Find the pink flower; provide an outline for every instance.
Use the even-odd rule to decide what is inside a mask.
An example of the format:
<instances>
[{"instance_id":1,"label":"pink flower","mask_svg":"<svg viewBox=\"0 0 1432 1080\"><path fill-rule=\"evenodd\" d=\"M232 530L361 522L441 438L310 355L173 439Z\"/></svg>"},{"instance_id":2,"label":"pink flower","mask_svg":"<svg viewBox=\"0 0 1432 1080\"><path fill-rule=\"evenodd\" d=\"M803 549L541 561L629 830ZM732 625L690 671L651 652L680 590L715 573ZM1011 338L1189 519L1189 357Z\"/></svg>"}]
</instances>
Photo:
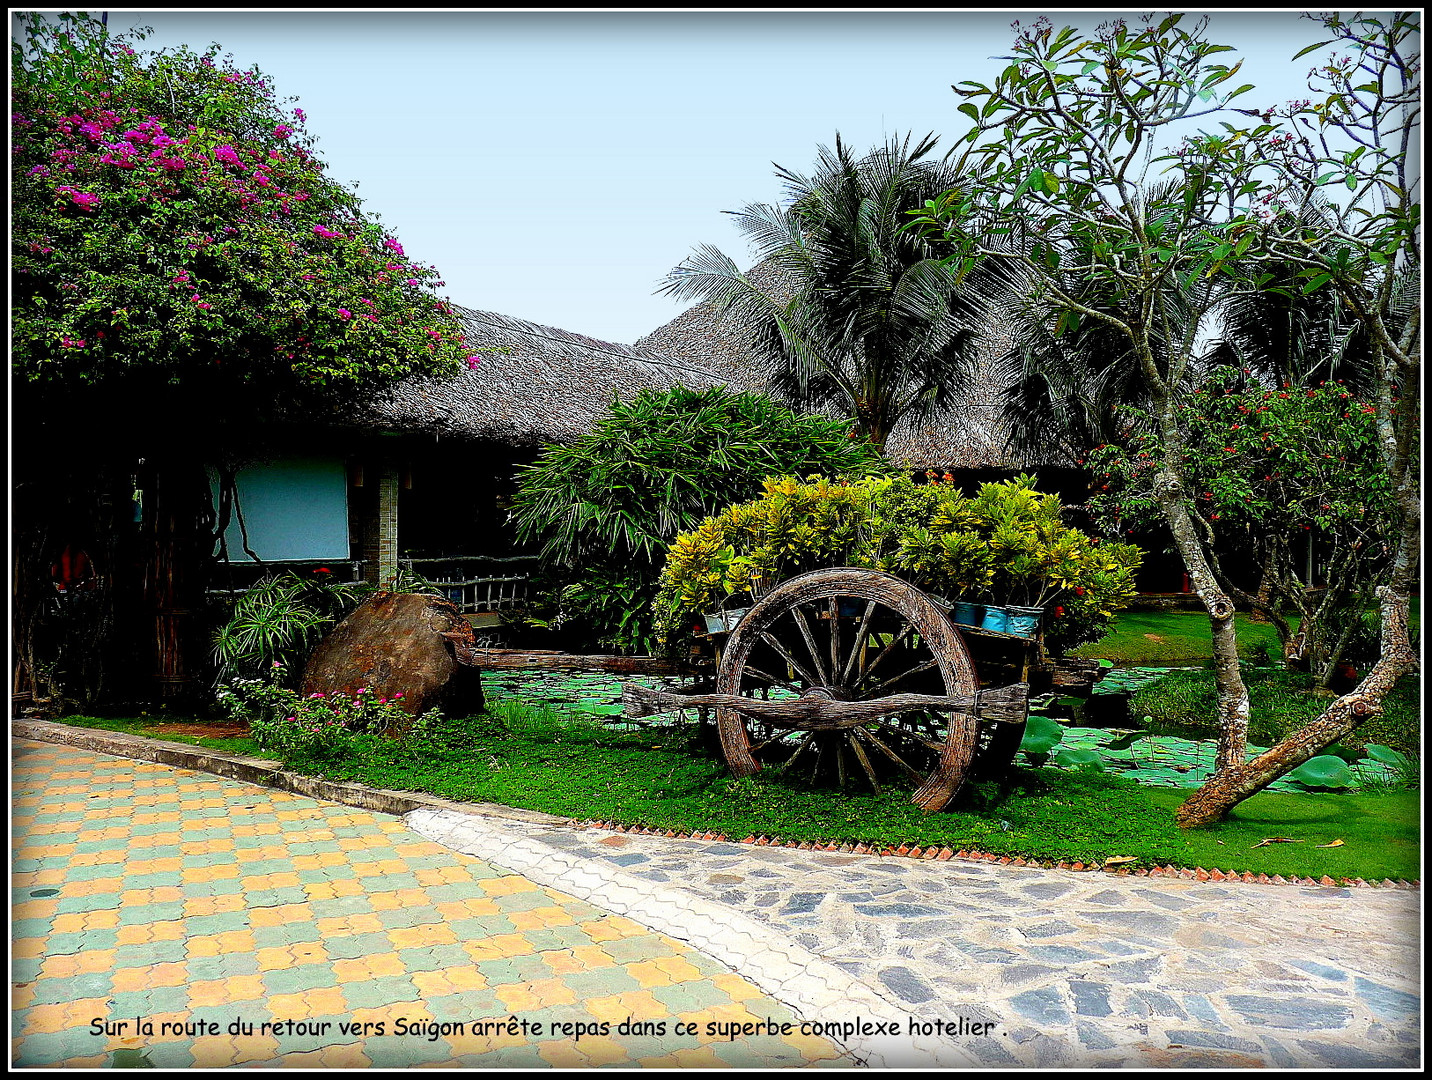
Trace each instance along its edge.
<instances>
[{"instance_id":1,"label":"pink flower","mask_svg":"<svg viewBox=\"0 0 1432 1080\"><path fill-rule=\"evenodd\" d=\"M387 248L399 255L405 255L404 250L399 242L392 238L387 238L384 243Z\"/></svg>"},{"instance_id":2,"label":"pink flower","mask_svg":"<svg viewBox=\"0 0 1432 1080\"><path fill-rule=\"evenodd\" d=\"M314 230L315 234L321 237L330 239L341 238L342 234L331 231L320 225L315 225Z\"/></svg>"},{"instance_id":3,"label":"pink flower","mask_svg":"<svg viewBox=\"0 0 1432 1080\"><path fill-rule=\"evenodd\" d=\"M336 310L340 317L346 320L352 318L351 312L344 308L340 308Z\"/></svg>"},{"instance_id":4,"label":"pink flower","mask_svg":"<svg viewBox=\"0 0 1432 1080\"><path fill-rule=\"evenodd\" d=\"M286 139L293 133L293 129L286 126L280 123L274 130L273 135L277 138Z\"/></svg>"},{"instance_id":5,"label":"pink flower","mask_svg":"<svg viewBox=\"0 0 1432 1080\"><path fill-rule=\"evenodd\" d=\"M480 362L480 357L476 355L465 357L465 362L470 370L475 370L478 366Z\"/></svg>"},{"instance_id":6,"label":"pink flower","mask_svg":"<svg viewBox=\"0 0 1432 1080\"><path fill-rule=\"evenodd\" d=\"M214 158L219 161L236 166L241 164L238 154L232 146L228 145L224 145L216 148L213 152Z\"/></svg>"}]
</instances>

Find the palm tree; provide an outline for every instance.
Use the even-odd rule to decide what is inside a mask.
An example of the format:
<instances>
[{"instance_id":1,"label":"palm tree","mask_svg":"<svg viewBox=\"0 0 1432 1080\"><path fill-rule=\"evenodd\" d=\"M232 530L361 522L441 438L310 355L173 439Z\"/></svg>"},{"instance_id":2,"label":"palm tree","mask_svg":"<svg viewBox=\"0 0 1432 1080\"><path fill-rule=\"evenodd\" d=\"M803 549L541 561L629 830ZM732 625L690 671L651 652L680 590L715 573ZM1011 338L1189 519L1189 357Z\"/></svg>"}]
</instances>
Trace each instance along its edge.
<instances>
[{"instance_id":1,"label":"palm tree","mask_svg":"<svg viewBox=\"0 0 1432 1080\"><path fill-rule=\"evenodd\" d=\"M731 214L754 249L763 274L745 274L720 250L704 245L668 274L659 291L682 301L710 301L719 317L744 330L774 389L805 407L835 406L855 417L856 429L882 449L893 426L908 413L929 413L968 383L981 320L973 289L944 264L932 243L906 228L909 212L963 182L949 163L929 159L938 139L929 134L912 146L909 134L857 158L837 134L834 151L820 146L815 170L808 175L776 167L789 195L789 205L751 204ZM761 285L774 277L777 288Z\"/></svg>"}]
</instances>

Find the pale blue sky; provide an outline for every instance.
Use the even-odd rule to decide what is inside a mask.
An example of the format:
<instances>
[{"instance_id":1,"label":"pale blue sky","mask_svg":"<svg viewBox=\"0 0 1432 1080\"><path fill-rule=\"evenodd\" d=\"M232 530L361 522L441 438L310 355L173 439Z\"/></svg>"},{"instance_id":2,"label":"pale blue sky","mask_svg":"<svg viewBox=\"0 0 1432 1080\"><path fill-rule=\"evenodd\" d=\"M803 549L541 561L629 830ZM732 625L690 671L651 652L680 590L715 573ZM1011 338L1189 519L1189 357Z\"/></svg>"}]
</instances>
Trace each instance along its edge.
<instances>
[{"instance_id":1,"label":"pale blue sky","mask_svg":"<svg viewBox=\"0 0 1432 1080\"><path fill-rule=\"evenodd\" d=\"M896 133L936 131L946 147L965 129L949 85L963 79L993 80L1011 43L1010 21L1037 17L1038 12L492 12L319 12L110 12L111 28L146 24L156 29L147 46L222 44L240 66L259 65L284 96L297 96L334 178L351 184L413 255L440 268L453 301L627 344L677 316L681 305L653 294L662 276L699 244L715 244L746 267L751 256L721 211L781 197L772 162L804 170L837 133L862 150ZM1260 88L1245 99L1258 107L1305 95L1309 58L1290 59L1320 28L1288 11L1215 14L1211 34L1247 56L1243 74ZM1055 10L1054 20L1092 28L1108 14Z\"/></svg>"}]
</instances>

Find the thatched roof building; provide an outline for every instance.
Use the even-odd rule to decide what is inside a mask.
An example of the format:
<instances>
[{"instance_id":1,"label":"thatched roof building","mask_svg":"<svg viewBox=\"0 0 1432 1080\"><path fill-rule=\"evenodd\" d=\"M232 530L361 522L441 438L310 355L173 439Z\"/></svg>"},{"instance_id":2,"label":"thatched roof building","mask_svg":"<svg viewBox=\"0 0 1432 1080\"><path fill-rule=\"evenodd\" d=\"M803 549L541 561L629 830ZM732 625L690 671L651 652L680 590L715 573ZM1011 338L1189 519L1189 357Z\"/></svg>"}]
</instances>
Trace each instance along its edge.
<instances>
[{"instance_id":1,"label":"thatched roof building","mask_svg":"<svg viewBox=\"0 0 1432 1080\"><path fill-rule=\"evenodd\" d=\"M476 367L447 379L409 378L369 405L367 420L391 429L498 441L513 447L574 440L589 431L617 394L625 401L643 389L665 389L677 384L703 389L727 380L693 362L647 354L634 348L498 314L454 306L469 345L484 350Z\"/></svg>"},{"instance_id":2,"label":"thatched roof building","mask_svg":"<svg viewBox=\"0 0 1432 1080\"><path fill-rule=\"evenodd\" d=\"M698 388L724 384L735 390L768 392L769 386L741 333L719 318L709 302L695 305L632 346L605 342L579 334L493 313L454 306L470 345L485 350L476 368L447 379L415 378L406 381L368 406L366 421L383 428L496 441L516 448L573 440L591 429L616 394L626 401L644 388L665 389L677 384ZM1022 468L1055 463L1020 460L1005 449L1005 428L997 421L997 383L990 377L975 377L968 395L931 420L901 419L887 442L890 458L912 469ZM757 267L751 274L779 293L780 285L767 268ZM988 337L985 348L990 355L1007 343L999 337Z\"/></svg>"}]
</instances>

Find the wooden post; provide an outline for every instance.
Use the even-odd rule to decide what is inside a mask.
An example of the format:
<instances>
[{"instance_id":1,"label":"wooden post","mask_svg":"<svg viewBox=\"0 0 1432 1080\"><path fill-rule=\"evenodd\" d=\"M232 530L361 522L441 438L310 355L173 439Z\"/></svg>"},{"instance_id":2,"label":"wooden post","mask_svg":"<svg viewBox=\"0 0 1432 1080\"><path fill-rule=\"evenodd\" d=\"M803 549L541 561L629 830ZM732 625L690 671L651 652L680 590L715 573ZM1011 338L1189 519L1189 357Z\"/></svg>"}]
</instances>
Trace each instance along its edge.
<instances>
[{"instance_id":1,"label":"wooden post","mask_svg":"<svg viewBox=\"0 0 1432 1080\"><path fill-rule=\"evenodd\" d=\"M373 484L376 489L374 513L364 530L364 556L366 563L365 579L381 588L390 590L395 586L398 569L398 510L400 475L395 463L385 460L372 469L366 470L365 481Z\"/></svg>"}]
</instances>

